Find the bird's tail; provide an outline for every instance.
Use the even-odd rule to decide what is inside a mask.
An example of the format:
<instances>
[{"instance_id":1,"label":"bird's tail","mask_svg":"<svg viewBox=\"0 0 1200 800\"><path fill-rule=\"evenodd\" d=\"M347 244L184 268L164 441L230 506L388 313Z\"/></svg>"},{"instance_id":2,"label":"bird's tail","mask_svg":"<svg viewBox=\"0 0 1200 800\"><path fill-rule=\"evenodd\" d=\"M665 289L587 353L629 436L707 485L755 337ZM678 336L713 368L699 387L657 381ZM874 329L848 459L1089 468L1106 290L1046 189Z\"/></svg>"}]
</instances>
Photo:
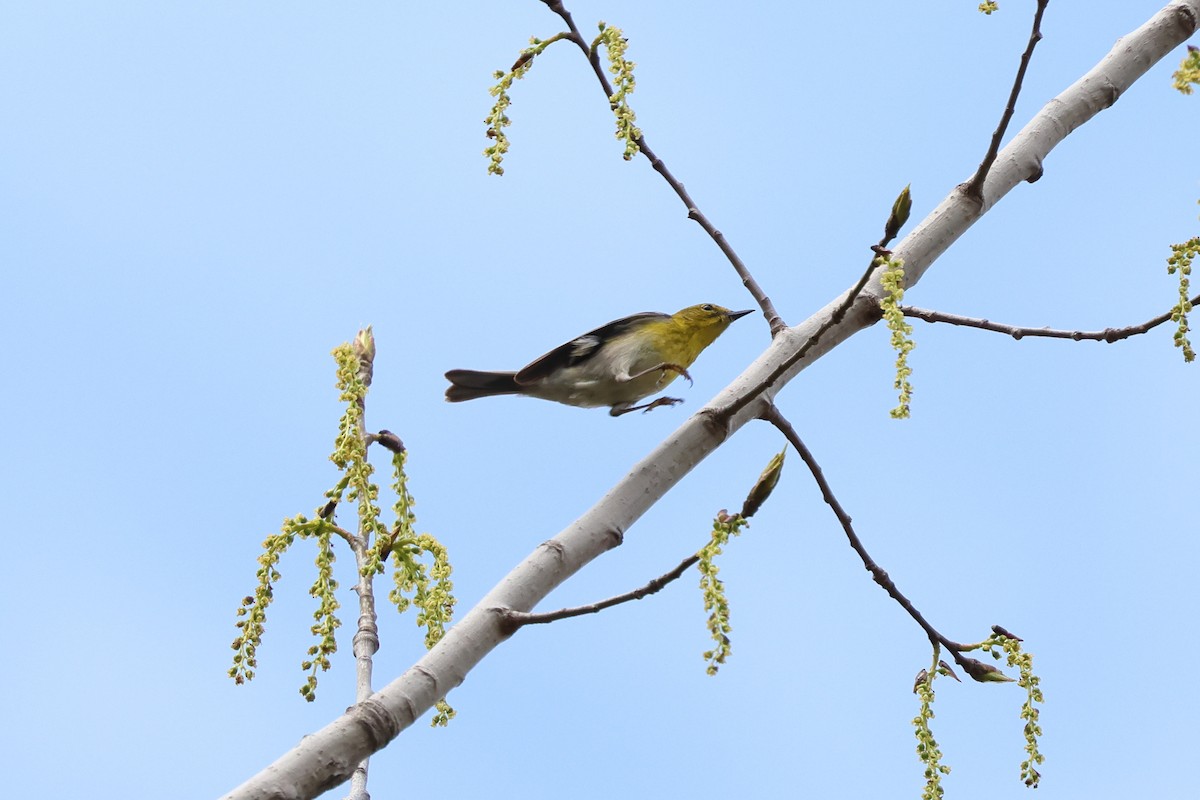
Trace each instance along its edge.
<instances>
[{"instance_id":1,"label":"bird's tail","mask_svg":"<svg viewBox=\"0 0 1200 800\"><path fill-rule=\"evenodd\" d=\"M520 393L521 389L516 382L514 372L492 372L457 369L446 372L445 376L452 384L446 391L445 395L447 402L460 402L487 396Z\"/></svg>"}]
</instances>

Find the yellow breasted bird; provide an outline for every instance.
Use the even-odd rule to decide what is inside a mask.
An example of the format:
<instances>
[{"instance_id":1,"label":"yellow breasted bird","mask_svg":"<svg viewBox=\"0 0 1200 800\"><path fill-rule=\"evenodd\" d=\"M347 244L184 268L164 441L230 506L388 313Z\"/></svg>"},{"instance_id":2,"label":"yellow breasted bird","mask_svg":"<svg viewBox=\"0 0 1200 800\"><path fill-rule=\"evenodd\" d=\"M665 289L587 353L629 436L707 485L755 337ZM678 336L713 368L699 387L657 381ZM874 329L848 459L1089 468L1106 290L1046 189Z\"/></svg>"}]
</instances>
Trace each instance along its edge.
<instances>
[{"instance_id":1,"label":"yellow breasted bird","mask_svg":"<svg viewBox=\"0 0 1200 800\"><path fill-rule=\"evenodd\" d=\"M447 402L458 402L495 395L519 394L586 408L609 406L611 416L683 402L680 398L661 397L641 406L634 404L665 387L680 374L691 382L687 367L736 320L752 311L732 311L712 303L691 306L672 314L645 312L615 320L557 347L516 372L494 372L457 369L444 374L452 384L446 391Z\"/></svg>"}]
</instances>

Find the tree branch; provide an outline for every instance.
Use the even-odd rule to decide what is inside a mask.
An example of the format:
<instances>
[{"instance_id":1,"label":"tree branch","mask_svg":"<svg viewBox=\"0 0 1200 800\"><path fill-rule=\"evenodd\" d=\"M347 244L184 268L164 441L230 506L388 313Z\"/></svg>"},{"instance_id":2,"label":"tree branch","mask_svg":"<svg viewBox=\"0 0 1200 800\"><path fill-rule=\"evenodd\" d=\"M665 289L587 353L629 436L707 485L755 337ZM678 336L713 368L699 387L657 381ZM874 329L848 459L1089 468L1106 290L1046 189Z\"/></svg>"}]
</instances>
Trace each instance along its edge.
<instances>
[{"instance_id":1,"label":"tree branch","mask_svg":"<svg viewBox=\"0 0 1200 800\"><path fill-rule=\"evenodd\" d=\"M877 321L879 286L869 284L847 310L842 323L827 330L820 342L776 379L765 380L821 327L849 293L839 297L801 324L783 331L752 364L702 410L690 418L638 463L590 509L511 571L430 650L414 665L366 701L358 703L227 795L231 799L280 797L311 798L347 779L356 764L388 743L464 680L468 672L509 636L508 627L498 609L528 611L573 574L614 545L613 531L621 534L729 436L768 407L776 390L827 352ZM1027 177L1039 171L1046 155L1068 135L1106 108L1160 59L1195 32L1200 18L1200 0L1174 0L1139 28L1119 40L1098 65L1044 107L1002 151L982 186L983 203L973 201L958 187L893 250L903 260L909 287L915 285L932 263L991 206ZM744 405L719 429L710 423L710 415L740 401Z\"/></svg>"},{"instance_id":2,"label":"tree branch","mask_svg":"<svg viewBox=\"0 0 1200 800\"><path fill-rule=\"evenodd\" d=\"M931 323L947 323L1007 334L1018 340L1027 336L1065 339L1102 341L1112 343L1145 333L1166 322L1172 318L1173 309L1140 324L1121 328L1107 328L1101 331L1084 332L1076 330L1072 331L1056 329L1020 327L990 321L986 319L974 318L908 306L901 306L901 310L905 315ZM1200 305L1200 294L1190 300L1193 305Z\"/></svg>"},{"instance_id":3,"label":"tree branch","mask_svg":"<svg viewBox=\"0 0 1200 800\"><path fill-rule=\"evenodd\" d=\"M982 187L987 175L996 159L1002 139L1015 112L1015 107L1034 48L1042 38L1040 26L1048 0L1037 0L1031 34L1025 50L1021 57L1018 70L1004 111L999 124L992 136L989 147L981 164L967 186L966 193L982 202ZM1028 179L1034 183L1040 176L1040 172Z\"/></svg>"},{"instance_id":4,"label":"tree branch","mask_svg":"<svg viewBox=\"0 0 1200 800\"><path fill-rule=\"evenodd\" d=\"M359 530L353 549L358 580L353 590L358 594L360 612L352 644L356 667L356 703L366 701L373 693L373 657L380 645L373 587L376 572L366 570L368 549L372 540L372 528L360 513ZM351 787L346 800L369 800L370 796L367 787L369 775L369 758L363 758L356 766L349 781ZM368 329L369 348L364 346L362 331L355 340L355 349L360 361L360 374L368 388L371 383L375 351L374 340ZM371 444L379 440L379 435L367 433L365 425L365 397L358 397L359 413L357 420L357 435L363 442L363 454L364 460Z\"/></svg>"},{"instance_id":5,"label":"tree branch","mask_svg":"<svg viewBox=\"0 0 1200 800\"><path fill-rule=\"evenodd\" d=\"M605 600L582 606L561 609L553 612L534 613L517 611L510 609L496 609L511 625L514 630L525 625L550 623L562 619L593 613L656 593L672 582L681 577L685 571L699 561L699 555L693 554L667 573L653 579L641 587Z\"/></svg>"},{"instance_id":6,"label":"tree branch","mask_svg":"<svg viewBox=\"0 0 1200 800\"><path fill-rule=\"evenodd\" d=\"M360 576L354 590L359 595L360 614L357 621L357 628L351 645L356 665L356 702L363 702L372 695L373 656L378 651L380 646L373 588L374 573L364 573L367 555L365 547L354 548L355 562ZM367 790L369 759L365 757L356 767L351 778L351 788L346 800L369 800L370 795ZM363 531L363 537L369 537L369 532Z\"/></svg>"},{"instance_id":7,"label":"tree branch","mask_svg":"<svg viewBox=\"0 0 1200 800\"><path fill-rule=\"evenodd\" d=\"M638 136L635 140L641 152L675 192L687 209L688 218L696 221L713 240L732 265L746 288L759 306L769 324L772 338L787 327L770 299L725 237L702 212L683 185L651 149L643 136ZM591 48L580 32L570 13L559 0L541 0L550 10L562 18L570 30L570 39L576 43L588 60L607 98L611 98L615 92L601 65L598 52Z\"/></svg>"},{"instance_id":8,"label":"tree branch","mask_svg":"<svg viewBox=\"0 0 1200 800\"><path fill-rule=\"evenodd\" d=\"M814 456L800 438L794 428L773 403L765 409L763 418L777 428L787 439L808 467L822 493L824 501L829 505L842 527L852 548L862 561L865 568L871 573L873 580L885 590L917 623L926 633L931 642L939 643L950 651L958 662L963 663L961 651L965 648L963 644L950 640L934 628L899 589L889 575L871 557L853 527L851 519L834 494Z\"/></svg>"},{"instance_id":9,"label":"tree branch","mask_svg":"<svg viewBox=\"0 0 1200 800\"><path fill-rule=\"evenodd\" d=\"M365 546L358 536L333 523L326 519L326 523L330 531L344 540L349 545L352 550L356 552L361 548Z\"/></svg>"}]
</instances>

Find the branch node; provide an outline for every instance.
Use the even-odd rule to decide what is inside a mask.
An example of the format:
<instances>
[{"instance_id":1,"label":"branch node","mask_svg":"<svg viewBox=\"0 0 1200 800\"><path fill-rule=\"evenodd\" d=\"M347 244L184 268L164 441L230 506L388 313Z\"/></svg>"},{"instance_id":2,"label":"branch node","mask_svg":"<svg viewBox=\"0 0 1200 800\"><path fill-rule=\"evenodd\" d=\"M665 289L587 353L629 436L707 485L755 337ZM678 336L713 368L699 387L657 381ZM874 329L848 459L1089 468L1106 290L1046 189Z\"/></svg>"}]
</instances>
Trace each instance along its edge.
<instances>
[{"instance_id":1,"label":"branch node","mask_svg":"<svg viewBox=\"0 0 1200 800\"><path fill-rule=\"evenodd\" d=\"M1105 101L1105 107L1108 108L1113 107L1121 95L1120 89L1110 81L1106 81L1104 87L1107 95Z\"/></svg>"},{"instance_id":2,"label":"branch node","mask_svg":"<svg viewBox=\"0 0 1200 800\"><path fill-rule=\"evenodd\" d=\"M426 667L420 664L416 664L412 669L416 673L421 675L428 679L435 689L437 688L437 679L433 672Z\"/></svg>"},{"instance_id":3,"label":"branch node","mask_svg":"<svg viewBox=\"0 0 1200 800\"><path fill-rule=\"evenodd\" d=\"M359 623L359 628L352 639L352 648L356 656L361 653L369 656L378 652L380 648L380 642L377 632L363 627L363 621L361 617ZM368 624L375 625L373 619Z\"/></svg>"},{"instance_id":4,"label":"branch node","mask_svg":"<svg viewBox=\"0 0 1200 800\"><path fill-rule=\"evenodd\" d=\"M770 336L773 339L787 329L787 325L781 318L774 314L769 321Z\"/></svg>"},{"instance_id":5,"label":"branch node","mask_svg":"<svg viewBox=\"0 0 1200 800\"><path fill-rule=\"evenodd\" d=\"M509 608L497 607L493 607L490 611L496 614L498 627L502 635L506 638L510 637L519 629L523 626L524 622L522 618L528 616Z\"/></svg>"},{"instance_id":6,"label":"branch node","mask_svg":"<svg viewBox=\"0 0 1200 800\"><path fill-rule=\"evenodd\" d=\"M618 528L611 528L606 531L606 550L611 550L623 545L623 531Z\"/></svg>"},{"instance_id":7,"label":"branch node","mask_svg":"<svg viewBox=\"0 0 1200 800\"><path fill-rule=\"evenodd\" d=\"M565 547L561 542L555 539L551 539L543 542L541 546L542 547L552 551L559 560L563 559L565 555Z\"/></svg>"},{"instance_id":8,"label":"branch node","mask_svg":"<svg viewBox=\"0 0 1200 800\"><path fill-rule=\"evenodd\" d=\"M706 428L722 442L729 437L731 423L731 417L734 410L732 407L722 408L706 407L697 412Z\"/></svg>"},{"instance_id":9,"label":"branch node","mask_svg":"<svg viewBox=\"0 0 1200 800\"><path fill-rule=\"evenodd\" d=\"M374 750L380 749L398 736L403 727L385 704L372 698L357 703L348 710L354 722L367 736ZM417 716L414 704L406 697L409 712L414 720Z\"/></svg>"}]
</instances>

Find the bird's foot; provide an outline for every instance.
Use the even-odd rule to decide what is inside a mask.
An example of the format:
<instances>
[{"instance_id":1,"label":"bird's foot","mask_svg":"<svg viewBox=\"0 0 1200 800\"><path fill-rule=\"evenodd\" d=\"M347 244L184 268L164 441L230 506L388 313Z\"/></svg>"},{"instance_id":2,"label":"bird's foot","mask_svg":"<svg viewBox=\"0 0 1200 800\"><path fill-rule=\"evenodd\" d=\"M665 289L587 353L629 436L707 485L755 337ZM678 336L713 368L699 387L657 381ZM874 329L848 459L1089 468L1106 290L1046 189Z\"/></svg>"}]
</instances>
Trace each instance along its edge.
<instances>
[{"instance_id":1,"label":"bird's foot","mask_svg":"<svg viewBox=\"0 0 1200 800\"><path fill-rule=\"evenodd\" d=\"M629 412L641 410L644 414L655 408L663 406L674 406L684 401L680 398L660 397L649 403L640 405L623 407L619 406L613 406L610 410L610 415L614 417L618 417Z\"/></svg>"}]
</instances>

